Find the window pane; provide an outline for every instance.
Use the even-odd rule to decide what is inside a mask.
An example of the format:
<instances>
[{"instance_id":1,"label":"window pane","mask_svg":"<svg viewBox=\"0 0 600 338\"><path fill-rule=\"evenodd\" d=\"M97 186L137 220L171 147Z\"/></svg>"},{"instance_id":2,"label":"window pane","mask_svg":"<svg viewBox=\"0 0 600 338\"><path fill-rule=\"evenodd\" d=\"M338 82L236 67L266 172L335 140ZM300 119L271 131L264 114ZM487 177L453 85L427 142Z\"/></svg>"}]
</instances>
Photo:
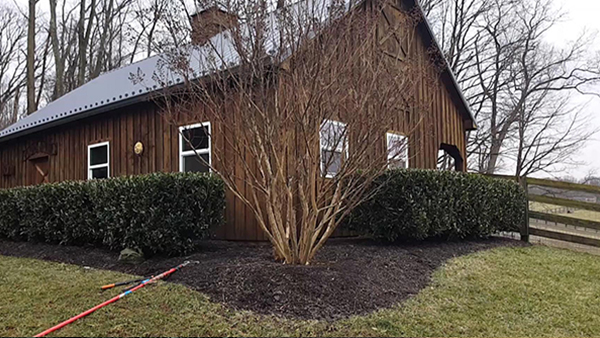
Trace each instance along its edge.
<instances>
[{"instance_id":1,"label":"window pane","mask_svg":"<svg viewBox=\"0 0 600 338\"><path fill-rule=\"evenodd\" d=\"M405 136L394 134L388 134L388 158L393 159L403 157L405 153L407 148L407 144Z\"/></svg>"},{"instance_id":2,"label":"window pane","mask_svg":"<svg viewBox=\"0 0 600 338\"><path fill-rule=\"evenodd\" d=\"M187 151L195 149L197 150L202 149L207 149L209 146L209 137L208 126L204 127L203 126L191 129L186 129L182 130L183 137L182 140L182 151Z\"/></svg>"},{"instance_id":3,"label":"window pane","mask_svg":"<svg viewBox=\"0 0 600 338\"><path fill-rule=\"evenodd\" d=\"M90 165L94 166L92 165L104 164L108 163L108 148L107 144L102 146L90 148Z\"/></svg>"},{"instance_id":4,"label":"window pane","mask_svg":"<svg viewBox=\"0 0 600 338\"><path fill-rule=\"evenodd\" d=\"M342 165L342 152L323 150L322 153L322 162L325 173L329 176L333 176L337 174L340 170Z\"/></svg>"},{"instance_id":5,"label":"window pane","mask_svg":"<svg viewBox=\"0 0 600 338\"><path fill-rule=\"evenodd\" d=\"M209 154L201 154L200 156L205 162L202 161L197 155L193 155L185 156L183 159L184 162L183 165L184 172L208 172L209 168L207 164L209 160Z\"/></svg>"},{"instance_id":6,"label":"window pane","mask_svg":"<svg viewBox=\"0 0 600 338\"><path fill-rule=\"evenodd\" d=\"M345 134L346 125L342 123L331 121L325 121L321 126L320 134L321 144L322 147L328 149L334 149L341 152L344 148L346 141L346 132Z\"/></svg>"},{"instance_id":7,"label":"window pane","mask_svg":"<svg viewBox=\"0 0 600 338\"><path fill-rule=\"evenodd\" d=\"M403 159L390 159L388 166L391 169L404 169L408 168L408 162Z\"/></svg>"},{"instance_id":8,"label":"window pane","mask_svg":"<svg viewBox=\"0 0 600 338\"><path fill-rule=\"evenodd\" d=\"M101 179L108 178L108 167L104 167L102 168L92 169L91 172L91 178L94 179Z\"/></svg>"},{"instance_id":9,"label":"window pane","mask_svg":"<svg viewBox=\"0 0 600 338\"><path fill-rule=\"evenodd\" d=\"M407 137L402 135L389 133L387 135L388 158L389 162L389 168L408 168L408 146Z\"/></svg>"}]
</instances>

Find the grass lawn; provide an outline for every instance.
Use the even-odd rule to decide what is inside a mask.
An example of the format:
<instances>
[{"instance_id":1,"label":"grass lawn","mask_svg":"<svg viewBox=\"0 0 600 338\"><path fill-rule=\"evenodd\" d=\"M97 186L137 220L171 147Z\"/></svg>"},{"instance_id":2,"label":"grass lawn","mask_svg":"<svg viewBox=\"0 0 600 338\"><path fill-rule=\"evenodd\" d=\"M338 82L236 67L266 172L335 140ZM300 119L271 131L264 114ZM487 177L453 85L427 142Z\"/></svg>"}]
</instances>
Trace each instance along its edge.
<instances>
[{"instance_id":1,"label":"grass lawn","mask_svg":"<svg viewBox=\"0 0 600 338\"><path fill-rule=\"evenodd\" d=\"M571 213L563 212L556 214L570 217L584 219L594 221L600 221L600 212L591 211L587 210L579 209L581 210L575 210ZM535 211L546 212L552 211L563 208L565 208L561 206L536 202L529 202L530 209Z\"/></svg>"},{"instance_id":2,"label":"grass lawn","mask_svg":"<svg viewBox=\"0 0 600 338\"><path fill-rule=\"evenodd\" d=\"M262 336L300 335L337 336L600 336L600 261L597 256L538 246L522 248L501 248L454 259L436 272L432 285L402 305L362 317L356 317L332 323L287 320L230 310L210 301L203 295L179 285L163 283L145 288L59 331L57 335L76 336L233 336L239 335ZM35 334L115 295L117 290L101 293L97 288L104 283L129 279L133 276L113 272L85 269L81 267L29 259L0 256L0 336L25 336Z\"/></svg>"}]
</instances>

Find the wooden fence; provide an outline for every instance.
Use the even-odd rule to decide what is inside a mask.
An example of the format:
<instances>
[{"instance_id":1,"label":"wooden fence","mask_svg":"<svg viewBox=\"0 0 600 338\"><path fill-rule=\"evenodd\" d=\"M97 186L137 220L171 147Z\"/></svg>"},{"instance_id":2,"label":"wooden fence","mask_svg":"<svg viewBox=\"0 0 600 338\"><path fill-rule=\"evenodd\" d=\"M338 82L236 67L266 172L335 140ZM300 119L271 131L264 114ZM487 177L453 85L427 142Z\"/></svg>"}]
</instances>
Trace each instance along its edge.
<instances>
[{"instance_id":1,"label":"wooden fence","mask_svg":"<svg viewBox=\"0 0 600 338\"><path fill-rule=\"evenodd\" d=\"M531 203L528 203L528 208L526 214L526 218L523 223L520 231L521 239L528 242L531 235L579 244L600 247L600 231L600 221L591 220L556 214L543 212L531 209ZM565 207L574 210L584 210L600 212L600 204L552 196L536 194L532 193L529 187L535 186L558 189L565 191L575 191L596 194L600 195L600 187L596 186L557 181L545 179L531 178L521 178L520 183L528 193L528 201ZM489 175L498 178L515 180L515 176ZM550 226L543 226L549 222L554 223L554 227ZM566 226L571 226L574 228L570 230ZM585 230L596 230L593 232L588 232ZM584 231L577 231L578 227ZM563 228L556 226L562 224Z\"/></svg>"}]
</instances>

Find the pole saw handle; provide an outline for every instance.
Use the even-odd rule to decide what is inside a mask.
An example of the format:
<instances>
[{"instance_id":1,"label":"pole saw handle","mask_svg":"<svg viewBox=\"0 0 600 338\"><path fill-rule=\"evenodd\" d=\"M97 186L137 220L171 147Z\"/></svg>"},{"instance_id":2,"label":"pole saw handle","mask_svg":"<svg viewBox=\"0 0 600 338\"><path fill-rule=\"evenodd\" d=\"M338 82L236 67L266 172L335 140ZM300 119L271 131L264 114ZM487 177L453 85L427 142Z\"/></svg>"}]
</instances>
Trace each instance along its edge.
<instances>
[{"instance_id":1,"label":"pole saw handle","mask_svg":"<svg viewBox=\"0 0 600 338\"><path fill-rule=\"evenodd\" d=\"M140 278L142 279L138 279L129 281L114 283L105 285L101 287L101 290L105 290L120 286L132 284L141 282L147 278Z\"/></svg>"},{"instance_id":2,"label":"pole saw handle","mask_svg":"<svg viewBox=\"0 0 600 338\"><path fill-rule=\"evenodd\" d=\"M110 289L115 287L116 286L115 283L110 284L106 285L105 285L100 288L103 290Z\"/></svg>"}]
</instances>

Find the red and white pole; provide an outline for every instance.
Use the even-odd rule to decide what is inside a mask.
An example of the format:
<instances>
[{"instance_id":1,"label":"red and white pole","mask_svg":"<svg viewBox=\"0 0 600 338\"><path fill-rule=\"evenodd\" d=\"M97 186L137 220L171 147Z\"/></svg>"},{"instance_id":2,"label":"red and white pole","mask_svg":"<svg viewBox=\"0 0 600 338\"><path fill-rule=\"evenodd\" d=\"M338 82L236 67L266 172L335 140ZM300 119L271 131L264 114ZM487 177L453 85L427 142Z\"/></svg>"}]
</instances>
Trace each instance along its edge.
<instances>
[{"instance_id":1,"label":"red and white pole","mask_svg":"<svg viewBox=\"0 0 600 338\"><path fill-rule=\"evenodd\" d=\"M157 276L144 280L138 285L110 299L87 310L63 322L40 333L33 337L43 337L50 333L60 329L73 322L90 314L103 307L115 302L129 294L135 291L144 287L150 283L155 282L168 276L182 268L192 262L187 261L169 270L164 272Z\"/></svg>"}]
</instances>

